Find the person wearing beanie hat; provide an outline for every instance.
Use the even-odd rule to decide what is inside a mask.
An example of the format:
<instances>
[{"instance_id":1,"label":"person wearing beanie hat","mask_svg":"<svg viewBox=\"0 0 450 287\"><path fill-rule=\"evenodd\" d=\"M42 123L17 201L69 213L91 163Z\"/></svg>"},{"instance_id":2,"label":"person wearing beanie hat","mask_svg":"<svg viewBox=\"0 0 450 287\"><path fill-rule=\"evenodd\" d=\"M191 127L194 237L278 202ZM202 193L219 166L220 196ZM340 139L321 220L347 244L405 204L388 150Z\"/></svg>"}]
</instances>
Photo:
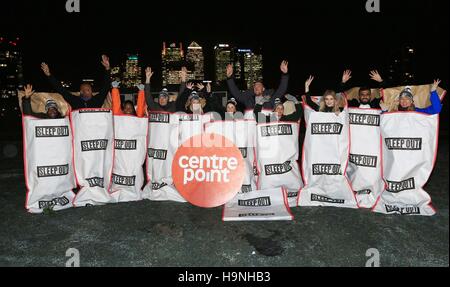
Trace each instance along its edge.
<instances>
[{"instance_id":1,"label":"person wearing beanie hat","mask_svg":"<svg viewBox=\"0 0 450 287\"><path fill-rule=\"evenodd\" d=\"M211 112L215 112L219 114L223 112L223 108L218 101L217 97L212 95L211 90L211 85L208 83L206 86L206 92L203 92L205 86L202 84L195 84L191 82L188 82L183 92L177 99L177 112L184 112L189 114L196 113L203 114Z\"/></svg>"},{"instance_id":2,"label":"person wearing beanie hat","mask_svg":"<svg viewBox=\"0 0 450 287\"><path fill-rule=\"evenodd\" d=\"M63 117L60 112L57 103L52 99L48 99L45 104L45 113L36 113L32 111L31 102L31 97L34 93L32 86L33 85L26 85L24 89L25 95L22 99L22 103L23 113L25 115L29 115L42 119L54 119L63 118Z\"/></svg>"},{"instance_id":3,"label":"person wearing beanie hat","mask_svg":"<svg viewBox=\"0 0 450 287\"><path fill-rule=\"evenodd\" d=\"M238 110L238 103L235 98L230 98L226 103L225 107L224 109L221 105L219 110L218 111L222 118L228 121L229 120L241 120L245 119L245 117L243 113Z\"/></svg>"},{"instance_id":4,"label":"person wearing beanie hat","mask_svg":"<svg viewBox=\"0 0 450 287\"><path fill-rule=\"evenodd\" d=\"M254 111L255 117L258 122L272 122L276 121L287 122L299 122L303 115L303 109L301 103L297 97L292 95L288 94L284 96L288 101L292 101L295 106L295 112L289 115L284 114L285 109L284 108L284 104L280 98L275 98L274 103L275 107L273 112L269 115L265 115L261 113L264 103L267 99L263 98L259 100L257 100Z\"/></svg>"},{"instance_id":5,"label":"person wearing beanie hat","mask_svg":"<svg viewBox=\"0 0 450 287\"><path fill-rule=\"evenodd\" d=\"M288 86L289 77L288 72L288 61L283 61L280 66L280 68L282 75L279 87L276 91L272 90L266 90L264 84L259 80L254 82L252 89L242 92L237 87L233 76L234 72L231 64L227 66L226 71L227 80L227 84L231 94L236 100L244 105L246 109L255 109L256 99L260 98L265 97L269 99L268 101L264 101L264 109L274 109L274 100L277 98L281 98L286 93Z\"/></svg>"},{"instance_id":6,"label":"person wearing beanie hat","mask_svg":"<svg viewBox=\"0 0 450 287\"><path fill-rule=\"evenodd\" d=\"M431 115L440 113L442 109L442 106L437 90L441 81L438 79L434 81L431 89L431 93L430 97L431 105L428 107L423 109L415 107L414 102L414 95L413 95L410 87L406 87L405 89L401 91L398 97L398 102L397 111L404 111L402 112L412 111L429 114Z\"/></svg>"},{"instance_id":7,"label":"person wearing beanie hat","mask_svg":"<svg viewBox=\"0 0 450 287\"><path fill-rule=\"evenodd\" d=\"M146 78L145 85L145 95L147 106L149 111L153 111L154 112L158 111L174 113L176 112L176 106L177 108L176 102L170 102L169 99L170 98L168 90L164 88L159 92L156 103L151 93L151 79L154 73L151 67L147 67L145 71Z\"/></svg>"},{"instance_id":8,"label":"person wearing beanie hat","mask_svg":"<svg viewBox=\"0 0 450 287\"><path fill-rule=\"evenodd\" d=\"M237 102L235 98L232 98L228 100L226 104L226 112L229 113L233 114L237 112L237 104L238 106Z\"/></svg>"}]
</instances>

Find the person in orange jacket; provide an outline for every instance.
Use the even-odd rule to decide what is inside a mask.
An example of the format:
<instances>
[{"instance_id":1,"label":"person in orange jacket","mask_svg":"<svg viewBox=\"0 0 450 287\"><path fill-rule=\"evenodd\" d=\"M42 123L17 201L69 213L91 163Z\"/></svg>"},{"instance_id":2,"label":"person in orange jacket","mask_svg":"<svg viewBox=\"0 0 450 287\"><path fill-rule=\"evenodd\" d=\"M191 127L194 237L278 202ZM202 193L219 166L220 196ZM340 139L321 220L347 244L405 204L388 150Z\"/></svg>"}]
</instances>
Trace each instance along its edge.
<instances>
[{"instance_id":1,"label":"person in orange jacket","mask_svg":"<svg viewBox=\"0 0 450 287\"><path fill-rule=\"evenodd\" d=\"M112 89L112 106L114 115L131 115L136 116L141 118L145 116L146 102L145 104L145 86L141 84L137 86L139 90L137 104L137 110L136 110L132 101L125 101L122 106L121 101L119 87L120 82L116 81L112 83L113 88Z\"/></svg>"}]
</instances>

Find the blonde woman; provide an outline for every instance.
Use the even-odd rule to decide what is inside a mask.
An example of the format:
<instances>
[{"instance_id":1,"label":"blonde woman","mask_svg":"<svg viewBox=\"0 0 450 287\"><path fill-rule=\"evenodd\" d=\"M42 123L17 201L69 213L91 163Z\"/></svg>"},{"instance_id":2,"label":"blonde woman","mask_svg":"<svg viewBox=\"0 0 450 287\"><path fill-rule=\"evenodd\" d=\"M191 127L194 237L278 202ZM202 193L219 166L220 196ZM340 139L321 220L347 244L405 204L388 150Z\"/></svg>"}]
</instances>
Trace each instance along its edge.
<instances>
[{"instance_id":1,"label":"blonde woman","mask_svg":"<svg viewBox=\"0 0 450 287\"><path fill-rule=\"evenodd\" d=\"M340 107L340 102L335 91L333 90L326 90L321 99L319 104L315 103L311 98L310 90L310 86L315 77L311 76L305 81L305 93L306 103L313 109L318 112L332 112L338 114L344 109Z\"/></svg>"}]
</instances>

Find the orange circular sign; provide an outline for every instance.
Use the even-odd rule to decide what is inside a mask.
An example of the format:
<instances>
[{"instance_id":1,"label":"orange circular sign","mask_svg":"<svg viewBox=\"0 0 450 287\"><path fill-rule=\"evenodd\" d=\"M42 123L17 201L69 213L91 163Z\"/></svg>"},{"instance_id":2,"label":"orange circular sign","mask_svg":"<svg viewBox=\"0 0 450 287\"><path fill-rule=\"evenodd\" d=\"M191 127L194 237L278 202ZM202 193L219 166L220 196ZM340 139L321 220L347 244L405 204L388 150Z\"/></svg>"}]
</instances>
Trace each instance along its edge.
<instances>
[{"instance_id":1,"label":"orange circular sign","mask_svg":"<svg viewBox=\"0 0 450 287\"><path fill-rule=\"evenodd\" d=\"M172 167L172 173L175 186L181 195L192 204L200 207L209 208L221 206L234 198L241 188L244 180L245 172L245 165L244 160L240 151L229 139L217 134L201 134L193 137L189 139L179 147L174 157Z\"/></svg>"}]
</instances>

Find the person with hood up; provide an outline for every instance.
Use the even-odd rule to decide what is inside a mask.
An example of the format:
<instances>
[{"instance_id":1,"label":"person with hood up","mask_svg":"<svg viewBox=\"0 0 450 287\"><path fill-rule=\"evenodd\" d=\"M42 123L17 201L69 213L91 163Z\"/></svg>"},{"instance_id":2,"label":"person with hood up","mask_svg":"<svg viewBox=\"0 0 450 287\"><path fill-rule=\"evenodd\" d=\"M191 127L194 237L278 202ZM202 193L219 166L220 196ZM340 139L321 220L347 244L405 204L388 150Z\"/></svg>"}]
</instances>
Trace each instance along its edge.
<instances>
[{"instance_id":1,"label":"person with hood up","mask_svg":"<svg viewBox=\"0 0 450 287\"><path fill-rule=\"evenodd\" d=\"M262 98L257 100L254 111L255 117L259 122L273 122L277 121L284 122L298 122L303 116L303 109L301 103L297 97L288 94L284 96L288 101L292 101L295 105L295 112L289 115L284 115L285 108L283 103L280 98L275 99L274 103L275 107L272 113L265 115L261 113L264 102L267 99Z\"/></svg>"}]
</instances>

